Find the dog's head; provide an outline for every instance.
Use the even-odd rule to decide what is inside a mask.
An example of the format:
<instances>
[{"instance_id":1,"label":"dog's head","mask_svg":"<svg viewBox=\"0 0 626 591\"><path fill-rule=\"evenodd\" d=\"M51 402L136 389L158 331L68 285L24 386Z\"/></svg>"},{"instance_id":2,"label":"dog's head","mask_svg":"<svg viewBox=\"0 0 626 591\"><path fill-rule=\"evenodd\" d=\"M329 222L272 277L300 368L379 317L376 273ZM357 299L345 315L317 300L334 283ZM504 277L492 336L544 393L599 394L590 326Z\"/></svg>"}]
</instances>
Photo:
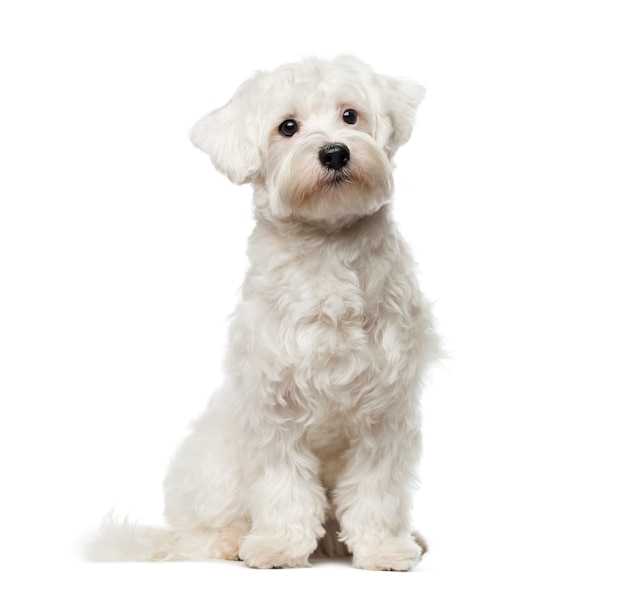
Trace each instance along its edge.
<instances>
[{"instance_id":1,"label":"dog's head","mask_svg":"<svg viewBox=\"0 0 626 591\"><path fill-rule=\"evenodd\" d=\"M314 59L283 66L271 72L261 72L242 84L228 103L200 120L192 129L191 138L194 144L209 154L216 168L237 184L252 183L255 189L255 203L262 216L278 218L292 218L323 222L360 217L373 213L390 200L393 190L391 159L401 145L408 141L412 130L415 111L424 94L423 88L412 82L376 74L364 63L352 57L343 56L330 61Z\"/></svg>"}]
</instances>

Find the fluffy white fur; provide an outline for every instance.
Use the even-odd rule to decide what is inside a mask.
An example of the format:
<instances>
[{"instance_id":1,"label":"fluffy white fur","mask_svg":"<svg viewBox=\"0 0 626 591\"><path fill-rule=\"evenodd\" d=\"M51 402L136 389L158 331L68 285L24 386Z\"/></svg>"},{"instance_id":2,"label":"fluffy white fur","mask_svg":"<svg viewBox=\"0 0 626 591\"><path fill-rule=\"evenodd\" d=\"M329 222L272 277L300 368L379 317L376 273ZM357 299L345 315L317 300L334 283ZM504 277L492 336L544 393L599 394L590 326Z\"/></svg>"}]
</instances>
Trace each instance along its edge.
<instances>
[{"instance_id":1,"label":"fluffy white fur","mask_svg":"<svg viewBox=\"0 0 626 591\"><path fill-rule=\"evenodd\" d=\"M256 75L239 87L231 101L202 119L192 130L192 142L209 154L215 166L235 183L250 183L254 190L255 228L249 240L250 267L231 326L224 385L212 397L208 407L174 457L165 482L165 514L170 529L158 530L108 520L94 548L94 557L105 560L241 559L250 567L306 566L314 551L332 555L351 554L355 567L385 570L409 570L416 564L426 546L417 534L411 534L410 511L420 450L420 390L427 365L436 357L438 349L428 307L416 282L413 261L390 216L393 155L410 137L415 112L424 90L414 82L378 75L356 58L340 57L331 61L310 59ZM349 149L349 161L339 169L330 168L319 158L322 147L341 144ZM291 138L280 134L280 122L291 119L299 126ZM343 115L349 108L357 112L356 122L346 122Z\"/></svg>"}]
</instances>

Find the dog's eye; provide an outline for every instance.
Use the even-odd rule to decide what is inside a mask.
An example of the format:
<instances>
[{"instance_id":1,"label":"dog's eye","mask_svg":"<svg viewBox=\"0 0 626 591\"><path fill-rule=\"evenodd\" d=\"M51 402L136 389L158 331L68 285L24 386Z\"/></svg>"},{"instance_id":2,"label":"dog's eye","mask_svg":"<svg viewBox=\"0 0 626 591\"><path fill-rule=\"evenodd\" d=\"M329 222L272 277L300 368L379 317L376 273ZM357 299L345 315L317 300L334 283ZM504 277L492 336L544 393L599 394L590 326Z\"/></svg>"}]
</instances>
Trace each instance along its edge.
<instances>
[{"instance_id":1,"label":"dog's eye","mask_svg":"<svg viewBox=\"0 0 626 591\"><path fill-rule=\"evenodd\" d=\"M292 119L284 120L280 125L278 129L280 134L286 137L290 137L294 135L298 130L298 125L296 121Z\"/></svg>"},{"instance_id":2,"label":"dog's eye","mask_svg":"<svg viewBox=\"0 0 626 591\"><path fill-rule=\"evenodd\" d=\"M350 124L355 124L358 118L358 115L356 111L352 109L348 109L344 111L343 115L343 119L345 123Z\"/></svg>"}]
</instances>

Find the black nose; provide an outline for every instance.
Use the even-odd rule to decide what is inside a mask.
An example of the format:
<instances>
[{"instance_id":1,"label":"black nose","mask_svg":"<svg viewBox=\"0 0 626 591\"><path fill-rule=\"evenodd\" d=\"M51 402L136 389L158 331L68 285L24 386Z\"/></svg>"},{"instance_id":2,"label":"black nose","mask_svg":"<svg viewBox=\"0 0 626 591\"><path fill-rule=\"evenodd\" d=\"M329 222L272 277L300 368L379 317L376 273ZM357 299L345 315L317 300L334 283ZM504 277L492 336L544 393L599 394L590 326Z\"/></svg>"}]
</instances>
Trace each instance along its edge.
<instances>
[{"instance_id":1,"label":"black nose","mask_svg":"<svg viewBox=\"0 0 626 591\"><path fill-rule=\"evenodd\" d=\"M338 170L346 166L350 158L350 153L348 147L343 144L338 143L336 144L331 144L323 147L319 152L319 159L324 166L331 169Z\"/></svg>"}]
</instances>

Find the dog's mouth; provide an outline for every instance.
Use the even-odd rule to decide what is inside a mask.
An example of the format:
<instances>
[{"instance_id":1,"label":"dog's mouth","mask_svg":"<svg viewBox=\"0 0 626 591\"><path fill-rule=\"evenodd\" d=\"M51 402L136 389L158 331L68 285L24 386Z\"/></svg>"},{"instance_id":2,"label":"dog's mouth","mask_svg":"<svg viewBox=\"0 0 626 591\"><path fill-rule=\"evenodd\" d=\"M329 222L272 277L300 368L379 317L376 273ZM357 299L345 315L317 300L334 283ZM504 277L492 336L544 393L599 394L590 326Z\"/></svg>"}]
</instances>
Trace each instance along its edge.
<instances>
[{"instance_id":1,"label":"dog's mouth","mask_svg":"<svg viewBox=\"0 0 626 591\"><path fill-rule=\"evenodd\" d=\"M348 166L339 170L325 170L318 176L318 185L331 188L339 186L351 181L352 174Z\"/></svg>"},{"instance_id":2,"label":"dog's mouth","mask_svg":"<svg viewBox=\"0 0 626 591\"><path fill-rule=\"evenodd\" d=\"M347 177L348 175L344 172L335 172L332 176L331 183L334 185L338 185L342 184L347 181Z\"/></svg>"}]
</instances>

